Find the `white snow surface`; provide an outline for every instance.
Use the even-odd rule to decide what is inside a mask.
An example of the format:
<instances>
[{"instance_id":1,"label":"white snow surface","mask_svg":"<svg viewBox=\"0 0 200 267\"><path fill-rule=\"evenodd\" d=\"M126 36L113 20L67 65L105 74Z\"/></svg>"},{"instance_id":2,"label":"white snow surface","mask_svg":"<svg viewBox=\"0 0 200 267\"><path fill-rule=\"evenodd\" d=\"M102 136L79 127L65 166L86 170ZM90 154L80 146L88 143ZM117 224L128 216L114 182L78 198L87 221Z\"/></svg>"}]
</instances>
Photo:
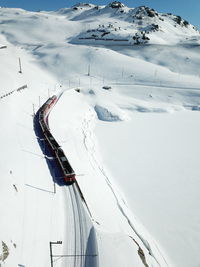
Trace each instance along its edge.
<instances>
[{"instance_id":1,"label":"white snow surface","mask_svg":"<svg viewBox=\"0 0 200 267\"><path fill-rule=\"evenodd\" d=\"M2 264L3 244L0 253L0 263L6 267L21 265L33 267L50 266L49 241L62 240L64 245L57 248L57 253L63 253L67 243L68 207L67 188L56 186L57 194L52 194L53 182L33 130L33 112L51 95L62 92L62 96L50 114L49 122L52 133L65 152L77 175L77 179L90 209L94 225L97 232L100 266L106 267L152 266L197 267L200 263L199 251L200 239L199 219L200 215L198 204L200 200L199 191L199 133L200 87L199 64L199 32L181 19L179 24L175 23L173 15L158 14L153 17L147 15L149 9L141 8L131 9L123 5L117 9L110 6L97 6L90 4L80 4L70 8L66 8L53 12L31 12L20 9L0 8L0 46L8 46L0 51L0 73L1 87L0 91L1 131L1 155L0 159L1 173L0 185L1 191L1 204L0 239L9 247L9 255ZM114 25L113 35L118 39L124 38L124 31L131 39L133 34L144 31L149 38L148 44L136 45L132 42L125 46L120 41L114 44L104 40L97 41L79 40L78 36L87 37L89 33L96 34L102 28L107 30L113 27L108 25ZM147 33L152 24L158 24L160 30ZM26 84L29 88L19 91L13 91ZM63 261L56 261L54 266L64 266ZM22 73L19 73L19 58L21 59ZM102 89L105 85L111 87L109 90ZM79 86L80 92L74 91Z\"/></svg>"}]
</instances>

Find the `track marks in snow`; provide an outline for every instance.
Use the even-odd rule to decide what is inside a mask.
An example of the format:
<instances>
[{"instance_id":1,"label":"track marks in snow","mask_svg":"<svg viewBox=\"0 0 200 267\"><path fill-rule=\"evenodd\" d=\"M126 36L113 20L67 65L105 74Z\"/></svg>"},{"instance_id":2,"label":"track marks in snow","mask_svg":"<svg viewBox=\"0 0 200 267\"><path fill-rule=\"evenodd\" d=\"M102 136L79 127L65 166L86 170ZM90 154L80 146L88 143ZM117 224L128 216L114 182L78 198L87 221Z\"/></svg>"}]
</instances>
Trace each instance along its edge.
<instances>
[{"instance_id":1,"label":"track marks in snow","mask_svg":"<svg viewBox=\"0 0 200 267\"><path fill-rule=\"evenodd\" d=\"M154 246L153 250L149 242L142 235L134 224L135 224L129 216L129 212L130 212L126 206L126 204L122 197L120 197L120 194L113 184L111 182L103 167L101 165L96 156L96 151L95 140L93 132L94 124L95 120L94 113L91 109L87 115L86 113L86 116L83 122L82 130L83 136L83 142L87 152L88 152L88 157L91 165L93 169L97 170L98 169L104 178L108 187L109 187L114 198L116 202L116 204L121 214L125 219L132 230L133 230L134 236L138 238L137 242L133 236L130 237L135 243L138 247L138 254L140 258L144 265L148 267L147 261L148 261L145 256L145 253L141 246L138 242L141 241L141 243L148 252L148 253L154 260L157 264L159 266L161 266L160 260L162 257L162 262L164 262L163 266L167 266L168 265L164 257L154 243ZM152 251L156 248L156 254ZM159 259L158 261L157 255L159 255Z\"/></svg>"}]
</instances>

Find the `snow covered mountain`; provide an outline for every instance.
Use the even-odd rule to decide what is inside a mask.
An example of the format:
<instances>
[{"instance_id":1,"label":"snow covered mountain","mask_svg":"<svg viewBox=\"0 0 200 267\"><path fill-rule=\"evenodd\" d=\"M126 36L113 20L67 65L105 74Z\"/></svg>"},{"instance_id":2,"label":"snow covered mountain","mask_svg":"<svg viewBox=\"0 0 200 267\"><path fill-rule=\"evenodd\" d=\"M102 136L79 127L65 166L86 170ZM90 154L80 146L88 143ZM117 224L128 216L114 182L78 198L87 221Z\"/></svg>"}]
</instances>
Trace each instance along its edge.
<instances>
[{"instance_id":1,"label":"snow covered mountain","mask_svg":"<svg viewBox=\"0 0 200 267\"><path fill-rule=\"evenodd\" d=\"M165 14L156 12L155 10L145 6L141 6L136 8L130 8L119 2L115 1L106 6L93 6L95 5L81 3L76 5L71 9L62 9L58 11L58 14L66 15L70 20L77 21L87 21L92 26L86 31L80 33L74 41L79 42L86 42L86 40L91 43L109 45L109 44L114 45L121 44L125 45L144 44L169 44L183 42L187 41L190 38L196 38L197 42L199 41L199 32L195 27L185 20L178 16L170 14L171 13Z\"/></svg>"},{"instance_id":2,"label":"snow covered mountain","mask_svg":"<svg viewBox=\"0 0 200 267\"><path fill-rule=\"evenodd\" d=\"M84 3L50 12L43 11L35 12L12 8L0 8L0 103L2 135L0 143L2 153L0 158L1 174L0 184L1 196L0 204L2 216L0 223L0 237L2 248L0 252L0 263L6 267L15 266L45 267L50 266L49 241L62 240L62 245L54 245L53 252L58 255L73 254L74 239L74 229L80 228L80 236L85 238L76 245L79 249L82 243L89 241L84 227L79 227L72 211L73 202L69 188L56 186L56 194L53 193L53 181L33 130L33 113L52 95L63 93L48 119L51 132L64 151L77 175L77 179L91 213L90 219L97 234L99 266L105 267L138 266L163 266L186 267L199 265L200 228L199 223L199 168L200 164L199 155L200 145L199 141L200 79L199 67L200 57L200 32L188 22L178 16L170 14L162 14L148 7L130 8L119 2L113 2L106 6L100 6ZM74 266L74 260L61 258L54 261L55 266Z\"/></svg>"}]
</instances>

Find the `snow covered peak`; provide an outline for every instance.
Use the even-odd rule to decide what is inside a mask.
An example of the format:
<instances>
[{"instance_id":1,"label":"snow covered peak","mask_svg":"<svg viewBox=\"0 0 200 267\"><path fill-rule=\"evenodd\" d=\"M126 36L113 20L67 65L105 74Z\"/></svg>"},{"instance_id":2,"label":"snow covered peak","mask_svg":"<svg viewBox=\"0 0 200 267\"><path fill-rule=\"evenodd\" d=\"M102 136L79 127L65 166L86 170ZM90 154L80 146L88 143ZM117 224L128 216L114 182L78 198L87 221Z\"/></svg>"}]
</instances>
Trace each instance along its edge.
<instances>
[{"instance_id":1,"label":"snow covered peak","mask_svg":"<svg viewBox=\"0 0 200 267\"><path fill-rule=\"evenodd\" d=\"M76 9L80 9L87 8L85 9L92 8L95 6L95 5L88 3L81 2L79 3L78 3L72 6L72 8L76 10Z\"/></svg>"},{"instance_id":2,"label":"snow covered peak","mask_svg":"<svg viewBox=\"0 0 200 267\"><path fill-rule=\"evenodd\" d=\"M113 1L115 2L110 2L112 3L108 4L108 8L109 7L117 9L125 7L126 6L122 3L118 1Z\"/></svg>"},{"instance_id":3,"label":"snow covered peak","mask_svg":"<svg viewBox=\"0 0 200 267\"><path fill-rule=\"evenodd\" d=\"M139 19L140 19L144 18L148 16L149 17L154 17L158 16L156 17L160 16L158 14L158 12L157 12L153 9L146 6L140 6L138 7L133 10L134 12L134 16Z\"/></svg>"},{"instance_id":4,"label":"snow covered peak","mask_svg":"<svg viewBox=\"0 0 200 267\"><path fill-rule=\"evenodd\" d=\"M78 3L74 5L70 8L61 8L55 12L61 15L68 15L73 17L75 15L76 17L77 13L76 13L77 11L82 12L87 11L94 8L95 7L96 7L95 5L88 3L87 3L82 2Z\"/></svg>"}]
</instances>

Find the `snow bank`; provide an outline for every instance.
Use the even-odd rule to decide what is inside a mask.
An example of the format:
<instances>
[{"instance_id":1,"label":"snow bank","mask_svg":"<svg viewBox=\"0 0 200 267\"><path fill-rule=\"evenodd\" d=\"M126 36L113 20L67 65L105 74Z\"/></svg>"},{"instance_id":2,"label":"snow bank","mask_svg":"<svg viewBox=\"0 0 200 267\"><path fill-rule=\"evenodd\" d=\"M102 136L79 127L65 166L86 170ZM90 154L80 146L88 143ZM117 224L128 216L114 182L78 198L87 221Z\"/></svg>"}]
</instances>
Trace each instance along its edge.
<instances>
[{"instance_id":1,"label":"snow bank","mask_svg":"<svg viewBox=\"0 0 200 267\"><path fill-rule=\"evenodd\" d=\"M119 116L115 114L114 114L107 109L103 107L96 105L94 108L97 114L99 120L106 121L119 121L121 120Z\"/></svg>"}]
</instances>

